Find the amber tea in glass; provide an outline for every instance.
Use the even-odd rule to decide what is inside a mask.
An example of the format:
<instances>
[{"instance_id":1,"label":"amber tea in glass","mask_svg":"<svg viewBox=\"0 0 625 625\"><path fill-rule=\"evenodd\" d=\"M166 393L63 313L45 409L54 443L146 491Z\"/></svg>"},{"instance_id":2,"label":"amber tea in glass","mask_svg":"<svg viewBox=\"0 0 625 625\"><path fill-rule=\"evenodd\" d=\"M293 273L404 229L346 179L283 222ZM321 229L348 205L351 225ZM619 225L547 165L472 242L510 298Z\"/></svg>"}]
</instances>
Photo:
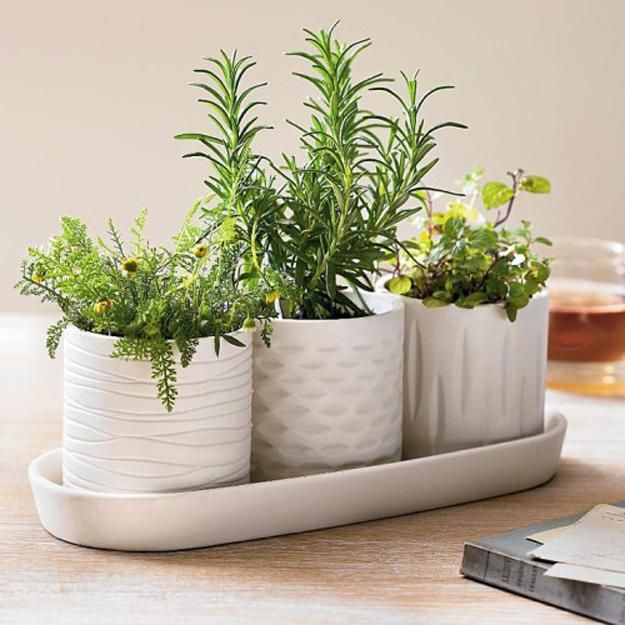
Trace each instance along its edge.
<instances>
[{"instance_id":1,"label":"amber tea in glass","mask_svg":"<svg viewBox=\"0 0 625 625\"><path fill-rule=\"evenodd\" d=\"M585 393L625 395L625 246L617 242L580 238L554 239L552 273L549 283L550 307L548 354L549 360L548 383L551 388Z\"/></svg>"}]
</instances>

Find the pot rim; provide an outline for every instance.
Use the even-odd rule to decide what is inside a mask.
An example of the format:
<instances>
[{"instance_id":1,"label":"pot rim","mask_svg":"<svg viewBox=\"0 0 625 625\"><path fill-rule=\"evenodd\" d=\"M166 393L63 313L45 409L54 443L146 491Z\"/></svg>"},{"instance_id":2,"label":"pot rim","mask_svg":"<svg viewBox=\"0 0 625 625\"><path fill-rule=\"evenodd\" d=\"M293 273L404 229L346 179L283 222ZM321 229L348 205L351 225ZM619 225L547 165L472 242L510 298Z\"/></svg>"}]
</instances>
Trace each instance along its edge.
<instances>
[{"instance_id":1,"label":"pot rim","mask_svg":"<svg viewBox=\"0 0 625 625\"><path fill-rule=\"evenodd\" d=\"M404 295L394 294L389 291L386 287L386 283L391 279L386 276L382 276L376 283L376 285L383 293L388 294L402 301L417 302L427 309L423 303L423 299ZM504 306L504 302L491 302L489 303L480 304L471 309L464 308L456 306L452 303L438 308L444 309L451 307L468 313L475 310L494 308L498 307L501 308ZM540 300L549 296L549 289L545 287L531 297L526 309L534 300ZM430 310L436 310L437 308L427 308Z\"/></svg>"},{"instance_id":2,"label":"pot rim","mask_svg":"<svg viewBox=\"0 0 625 625\"><path fill-rule=\"evenodd\" d=\"M369 297L374 298L378 298L388 299L390 304L390 308L381 312L374 311L372 315L367 315L359 317L336 319L298 319L278 317L271 319L269 323L308 325L327 323L335 323L333 324L359 321L361 322L368 319L383 317L387 315L395 314L403 309L404 303L393 294L387 291L382 292L378 291L362 291L361 294L366 300Z\"/></svg>"}]
</instances>

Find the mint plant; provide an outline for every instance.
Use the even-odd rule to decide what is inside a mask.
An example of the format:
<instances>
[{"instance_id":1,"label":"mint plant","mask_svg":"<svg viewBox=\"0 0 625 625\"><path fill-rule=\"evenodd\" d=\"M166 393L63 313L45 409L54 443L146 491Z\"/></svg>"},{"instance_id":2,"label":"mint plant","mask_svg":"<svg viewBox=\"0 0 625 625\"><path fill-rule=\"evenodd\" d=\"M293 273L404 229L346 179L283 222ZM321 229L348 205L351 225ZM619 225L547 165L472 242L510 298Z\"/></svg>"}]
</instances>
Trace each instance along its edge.
<instances>
[{"instance_id":1,"label":"mint plant","mask_svg":"<svg viewBox=\"0 0 625 625\"><path fill-rule=\"evenodd\" d=\"M544 177L527 174L520 169L508 173L512 183L494 182L481 183L484 171L480 168L464 177L463 200L453 199L442 212L434 210L433 196L428 192L421 193L425 216L417 222L421 231L418 237L403 242L397 246L392 260L393 264L392 277L385 285L393 293L421 299L426 307L438 307L452 304L464 308L470 308L487 303L502 303L511 322L516 319L518 310L527 306L531 298L543 288L549 275L549 258L536 253L535 244L552 245L548 239L533 235L530 221L522 221L520 228L510 229L504 226L510 217L517 199L521 193L550 193L551 183ZM487 221L475 205L480 196L485 211L495 211L494 221Z\"/></svg>"},{"instance_id":2,"label":"mint plant","mask_svg":"<svg viewBox=\"0 0 625 625\"><path fill-rule=\"evenodd\" d=\"M61 233L53 238L46 248L29 248L28 257L22 262L22 275L16 286L23 295L30 295L57 304L63 317L48 329L47 344L49 355L53 357L66 327L71 324L85 331L117 337L112 354L114 358L151 361L151 374L157 386L157 394L168 411L173 409L177 393L176 382L178 362L184 368L192 362L200 337L213 337L217 355L222 340L240 347L245 345L231 333L241 328L253 330L260 319L264 339L268 342L270 329L267 323L274 311L265 301L265 292L259 287L243 290L233 285L231 278L236 255L227 256L220 248L222 242L219 237L205 238L201 228L193 223L195 206L176 237L174 250L151 246L145 237L146 211L142 212L132 225L132 237L129 246L123 241L114 223L109 220L108 239L95 242L88 234L85 226L79 219L68 217L61 218Z\"/></svg>"}]
</instances>

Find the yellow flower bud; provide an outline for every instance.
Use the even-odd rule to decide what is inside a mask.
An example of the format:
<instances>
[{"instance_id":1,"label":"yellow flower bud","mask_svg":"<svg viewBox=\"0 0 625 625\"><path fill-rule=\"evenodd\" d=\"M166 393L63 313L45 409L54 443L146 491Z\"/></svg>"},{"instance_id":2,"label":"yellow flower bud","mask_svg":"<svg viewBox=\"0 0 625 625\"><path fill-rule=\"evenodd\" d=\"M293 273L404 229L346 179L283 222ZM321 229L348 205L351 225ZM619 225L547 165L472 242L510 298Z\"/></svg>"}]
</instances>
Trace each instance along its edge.
<instances>
[{"instance_id":1,"label":"yellow flower bud","mask_svg":"<svg viewBox=\"0 0 625 625\"><path fill-rule=\"evenodd\" d=\"M136 258L129 258L124 260L122 264L122 270L129 275L133 275L137 273L139 264Z\"/></svg>"},{"instance_id":2,"label":"yellow flower bud","mask_svg":"<svg viewBox=\"0 0 625 625\"><path fill-rule=\"evenodd\" d=\"M243 323L243 330L246 332L254 332L256 328L256 323L254 319L247 317Z\"/></svg>"},{"instance_id":3,"label":"yellow flower bud","mask_svg":"<svg viewBox=\"0 0 625 625\"><path fill-rule=\"evenodd\" d=\"M38 284L42 283L45 279L45 274L41 273L34 273L32 276L32 280Z\"/></svg>"},{"instance_id":4,"label":"yellow flower bud","mask_svg":"<svg viewBox=\"0 0 625 625\"><path fill-rule=\"evenodd\" d=\"M272 304L280 298L280 293L275 290L270 292L266 295L266 303L268 304Z\"/></svg>"},{"instance_id":5,"label":"yellow flower bud","mask_svg":"<svg viewBox=\"0 0 625 625\"><path fill-rule=\"evenodd\" d=\"M103 314L113 305L113 301L106 298L104 298L99 300L93 305L93 309L96 314Z\"/></svg>"},{"instance_id":6,"label":"yellow flower bud","mask_svg":"<svg viewBox=\"0 0 625 625\"><path fill-rule=\"evenodd\" d=\"M196 258L201 258L205 257L208 251L208 249L206 245L199 245L194 248L193 253Z\"/></svg>"}]
</instances>

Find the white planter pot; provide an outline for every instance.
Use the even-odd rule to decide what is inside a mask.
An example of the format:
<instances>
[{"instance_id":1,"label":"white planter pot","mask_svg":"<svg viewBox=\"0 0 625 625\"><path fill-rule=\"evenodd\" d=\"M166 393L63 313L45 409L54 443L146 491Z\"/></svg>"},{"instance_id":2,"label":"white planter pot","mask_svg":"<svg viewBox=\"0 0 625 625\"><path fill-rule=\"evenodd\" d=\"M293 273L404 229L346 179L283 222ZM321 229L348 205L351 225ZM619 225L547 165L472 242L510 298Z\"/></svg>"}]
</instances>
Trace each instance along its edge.
<instances>
[{"instance_id":1,"label":"white planter pot","mask_svg":"<svg viewBox=\"0 0 625 625\"><path fill-rule=\"evenodd\" d=\"M493 303L467 310L452 305L441 308L426 308L419 299L400 297L405 306L404 420L403 457L410 458L447 452L536 434L542 431L543 425L548 318L548 296L545 291L534 297L526 308L519 310L516 322L509 322L502 306Z\"/></svg>"},{"instance_id":2,"label":"white planter pot","mask_svg":"<svg viewBox=\"0 0 625 625\"><path fill-rule=\"evenodd\" d=\"M398 460L401 452L403 304L389 294L363 294L376 314L367 317L339 320L274 320L271 347L267 348L257 339L254 356L254 378L252 476L256 480L266 480L325 472Z\"/></svg>"},{"instance_id":3,"label":"white planter pot","mask_svg":"<svg viewBox=\"0 0 625 625\"><path fill-rule=\"evenodd\" d=\"M63 484L71 487L104 492L163 492L202 488L249 481L251 441L251 385L252 337L242 331L234 335L247 345L243 349L222 341L219 358L215 353L212 338L201 339L193 362L186 368L178 367L178 395L173 412L168 413L156 396L156 386L150 375L150 363L146 361L125 361L109 357L116 338L85 332L72 327L67 330L64 345L64 399Z\"/></svg>"}]
</instances>

